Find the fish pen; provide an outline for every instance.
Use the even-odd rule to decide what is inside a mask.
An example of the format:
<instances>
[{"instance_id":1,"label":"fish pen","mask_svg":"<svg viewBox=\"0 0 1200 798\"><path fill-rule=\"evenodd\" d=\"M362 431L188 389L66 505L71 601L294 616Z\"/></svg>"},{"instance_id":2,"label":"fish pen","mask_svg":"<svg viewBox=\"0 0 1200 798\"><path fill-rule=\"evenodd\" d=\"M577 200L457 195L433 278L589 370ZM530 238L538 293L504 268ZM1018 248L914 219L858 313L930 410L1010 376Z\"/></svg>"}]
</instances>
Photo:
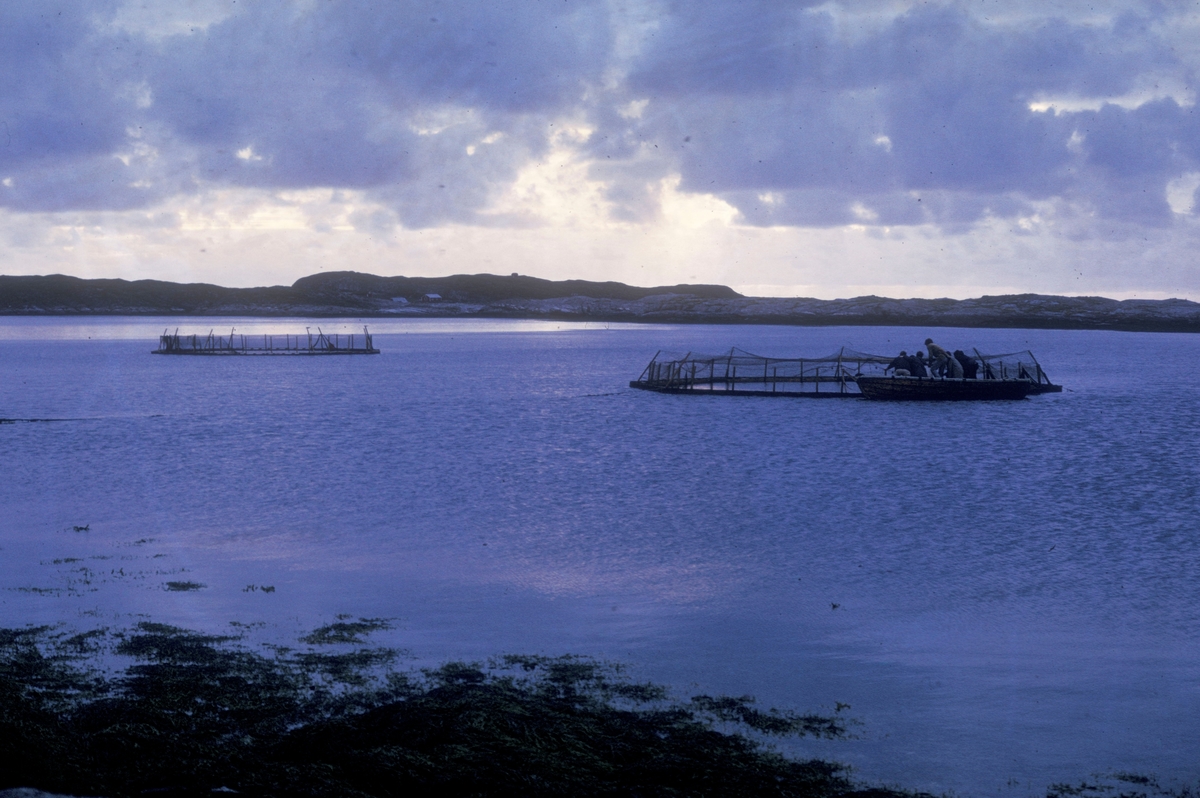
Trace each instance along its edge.
<instances>
[{"instance_id":1,"label":"fish pen","mask_svg":"<svg viewBox=\"0 0 1200 798\"><path fill-rule=\"evenodd\" d=\"M974 349L974 356L962 355L968 365L973 359L978 377L949 376L948 372L922 376L908 376L908 370L887 374L896 359L844 348L824 357L792 358L769 358L735 348L721 355L657 352L636 381L628 383L632 388L673 394L815 398L863 398L867 387L871 398L948 399L1021 398L1028 394L1061 392L1063 387L1053 384L1031 351L987 356Z\"/></svg>"},{"instance_id":2,"label":"fish pen","mask_svg":"<svg viewBox=\"0 0 1200 798\"><path fill-rule=\"evenodd\" d=\"M1027 350L1009 354L981 354L978 349L974 349L975 356L982 364L980 376L985 379L1003 380L1010 379L1029 379L1033 384L1029 391L1034 394L1043 393L1062 392L1062 386L1053 384L1031 351Z\"/></svg>"},{"instance_id":3,"label":"fish pen","mask_svg":"<svg viewBox=\"0 0 1200 798\"><path fill-rule=\"evenodd\" d=\"M334 355L356 355L379 354L379 350L373 346L373 338L365 325L361 335L324 334L319 327L315 336L308 327L305 335L238 335L233 328L229 336L215 335L212 330L206 335L180 335L177 329L173 335L165 332L160 337L159 347L152 354L183 355L246 356L297 355L301 356Z\"/></svg>"},{"instance_id":4,"label":"fish pen","mask_svg":"<svg viewBox=\"0 0 1200 798\"><path fill-rule=\"evenodd\" d=\"M630 387L666 393L713 394L752 396L786 396L812 398L857 398L861 396L856 384L857 377L866 374L882 375L891 359L843 348L825 357L797 358L770 358L733 348L727 354L709 355L690 352L680 355L658 352Z\"/></svg>"}]
</instances>

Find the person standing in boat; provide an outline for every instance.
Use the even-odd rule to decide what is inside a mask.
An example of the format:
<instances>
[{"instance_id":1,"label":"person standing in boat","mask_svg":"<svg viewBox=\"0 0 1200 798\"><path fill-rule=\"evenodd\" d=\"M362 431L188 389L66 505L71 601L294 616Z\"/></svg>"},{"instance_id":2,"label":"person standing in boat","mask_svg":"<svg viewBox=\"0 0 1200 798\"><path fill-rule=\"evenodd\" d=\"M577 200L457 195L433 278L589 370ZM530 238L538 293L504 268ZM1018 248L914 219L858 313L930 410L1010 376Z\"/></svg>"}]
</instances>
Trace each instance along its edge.
<instances>
[{"instance_id":1,"label":"person standing in boat","mask_svg":"<svg viewBox=\"0 0 1200 798\"><path fill-rule=\"evenodd\" d=\"M911 374L910 367L910 358L905 350L901 350L898 356L891 361L884 369L885 376L889 370L894 370L894 376L908 376Z\"/></svg>"},{"instance_id":2,"label":"person standing in boat","mask_svg":"<svg viewBox=\"0 0 1200 798\"><path fill-rule=\"evenodd\" d=\"M955 350L953 356L962 366L964 379L976 379L978 371L978 362L973 358L967 355L961 350Z\"/></svg>"},{"instance_id":3,"label":"person standing in boat","mask_svg":"<svg viewBox=\"0 0 1200 798\"><path fill-rule=\"evenodd\" d=\"M944 376L961 380L964 376L964 370L960 361L955 356L951 356L946 359L944 367Z\"/></svg>"},{"instance_id":4,"label":"person standing in boat","mask_svg":"<svg viewBox=\"0 0 1200 798\"><path fill-rule=\"evenodd\" d=\"M933 342L932 338L926 338L925 343L928 353L928 358L933 367L933 372L935 376L946 376L948 362L951 358L947 351Z\"/></svg>"}]
</instances>

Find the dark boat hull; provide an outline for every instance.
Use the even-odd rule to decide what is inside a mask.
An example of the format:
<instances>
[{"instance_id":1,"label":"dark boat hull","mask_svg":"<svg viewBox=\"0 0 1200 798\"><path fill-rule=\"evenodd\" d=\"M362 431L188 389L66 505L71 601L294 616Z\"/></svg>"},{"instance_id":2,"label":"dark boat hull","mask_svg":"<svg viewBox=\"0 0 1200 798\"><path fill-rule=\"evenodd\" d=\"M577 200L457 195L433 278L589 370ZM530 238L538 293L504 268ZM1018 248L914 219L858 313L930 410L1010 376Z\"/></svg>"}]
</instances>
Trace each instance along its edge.
<instances>
[{"instance_id":1,"label":"dark boat hull","mask_svg":"<svg viewBox=\"0 0 1200 798\"><path fill-rule=\"evenodd\" d=\"M1031 380L998 380L938 379L907 377L859 377L856 381L860 391L865 398L873 400L904 401L953 401L1008 400L1024 399L1035 386Z\"/></svg>"}]
</instances>

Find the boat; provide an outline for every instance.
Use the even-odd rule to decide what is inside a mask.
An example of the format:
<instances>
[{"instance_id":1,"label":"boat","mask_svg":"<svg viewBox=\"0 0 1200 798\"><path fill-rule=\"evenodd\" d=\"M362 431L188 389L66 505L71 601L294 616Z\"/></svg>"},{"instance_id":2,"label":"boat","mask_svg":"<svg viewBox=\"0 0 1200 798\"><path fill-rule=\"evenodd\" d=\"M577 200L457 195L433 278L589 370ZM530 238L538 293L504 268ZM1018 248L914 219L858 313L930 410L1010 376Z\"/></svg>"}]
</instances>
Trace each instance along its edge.
<instances>
[{"instance_id":1,"label":"boat","mask_svg":"<svg viewBox=\"0 0 1200 798\"><path fill-rule=\"evenodd\" d=\"M926 378L906 376L861 376L856 379L857 388L864 398L872 400L911 401L1016 400L1023 399L1031 393L1034 387L1033 381L1028 379L975 379L953 378Z\"/></svg>"},{"instance_id":2,"label":"boat","mask_svg":"<svg viewBox=\"0 0 1200 798\"><path fill-rule=\"evenodd\" d=\"M976 349L973 356L963 357L975 361L974 378L896 376L888 372L894 359L844 348L822 357L785 358L765 357L735 348L718 355L695 353L656 353L637 380L629 382L631 388L670 394L719 396L869 399L880 400L1012 400L1036 394L1062 392L1062 386L1052 383L1031 351L1001 354L982 354Z\"/></svg>"}]
</instances>

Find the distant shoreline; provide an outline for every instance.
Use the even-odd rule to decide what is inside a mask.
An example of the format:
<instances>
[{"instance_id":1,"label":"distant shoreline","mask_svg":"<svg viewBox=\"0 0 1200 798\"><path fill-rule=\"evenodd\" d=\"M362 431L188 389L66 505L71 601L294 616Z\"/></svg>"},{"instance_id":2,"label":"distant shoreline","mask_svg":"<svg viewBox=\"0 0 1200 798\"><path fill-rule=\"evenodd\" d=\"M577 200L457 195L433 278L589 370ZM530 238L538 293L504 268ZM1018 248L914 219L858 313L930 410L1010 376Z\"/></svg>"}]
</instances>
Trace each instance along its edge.
<instances>
[{"instance_id":1,"label":"distant shoreline","mask_svg":"<svg viewBox=\"0 0 1200 798\"><path fill-rule=\"evenodd\" d=\"M637 287L614 282L552 281L523 276L457 275L442 278L387 277L351 272L333 272L303 277L291 286L238 289L205 284L181 284L162 281L86 280L58 275L27 277L0 276L0 316L182 316L425 318L467 318L679 324L746 324L799 326L897 326L1131 331L1200 333L1200 303L1179 299L1121 301L1099 297L1072 297L1025 294L965 299L895 299L871 296L837 300L745 297L724 286L692 285Z\"/></svg>"}]
</instances>

